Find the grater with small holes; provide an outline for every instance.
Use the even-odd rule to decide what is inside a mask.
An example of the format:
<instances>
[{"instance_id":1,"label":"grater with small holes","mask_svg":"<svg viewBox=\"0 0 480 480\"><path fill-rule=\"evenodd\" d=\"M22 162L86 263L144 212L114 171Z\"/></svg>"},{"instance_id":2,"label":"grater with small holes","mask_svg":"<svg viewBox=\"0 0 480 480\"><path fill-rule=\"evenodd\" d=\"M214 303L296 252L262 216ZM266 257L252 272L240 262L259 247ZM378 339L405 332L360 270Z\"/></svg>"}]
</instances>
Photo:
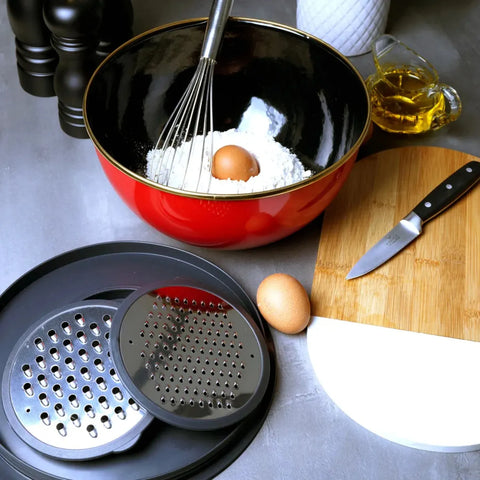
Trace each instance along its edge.
<instances>
[{"instance_id":1,"label":"grater with small holes","mask_svg":"<svg viewBox=\"0 0 480 480\"><path fill-rule=\"evenodd\" d=\"M269 357L266 344L257 326L247 313L213 293L192 285L169 285L158 288L148 286L132 294L120 307L112 327L112 357L119 375L126 388L135 399L157 418L178 427L194 430L207 430L225 427L240 421L257 407L265 393L270 373Z\"/></svg>"}]
</instances>

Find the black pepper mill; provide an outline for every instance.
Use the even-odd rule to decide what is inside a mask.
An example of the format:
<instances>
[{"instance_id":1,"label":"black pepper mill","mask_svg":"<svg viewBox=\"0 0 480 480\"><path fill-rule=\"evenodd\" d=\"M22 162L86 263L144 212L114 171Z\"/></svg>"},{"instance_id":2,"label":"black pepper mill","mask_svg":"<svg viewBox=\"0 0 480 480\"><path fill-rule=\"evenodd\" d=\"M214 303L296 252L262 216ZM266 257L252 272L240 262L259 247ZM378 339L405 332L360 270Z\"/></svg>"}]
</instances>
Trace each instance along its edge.
<instances>
[{"instance_id":1,"label":"black pepper mill","mask_svg":"<svg viewBox=\"0 0 480 480\"><path fill-rule=\"evenodd\" d=\"M132 5L130 0L103 0L104 3L102 24L100 30L99 44L96 51L99 61L101 61L116 48L132 37L132 28L134 15Z\"/></svg>"},{"instance_id":2,"label":"black pepper mill","mask_svg":"<svg viewBox=\"0 0 480 480\"><path fill-rule=\"evenodd\" d=\"M7 11L10 25L15 36L17 68L20 85L27 93L37 96L44 97L54 96L54 75L58 61L58 57L50 42L50 33L44 24L43 15L43 8L44 0L7 0Z\"/></svg>"},{"instance_id":3,"label":"black pepper mill","mask_svg":"<svg viewBox=\"0 0 480 480\"><path fill-rule=\"evenodd\" d=\"M44 0L44 8L43 12L46 25L51 32L52 44L59 57L54 79L54 90L58 98L59 118L61 127L68 135L78 138L87 138L82 109L82 104L84 92L90 78L98 63L95 52L97 46L99 42L99 31L102 21L102 14L104 6L103 0Z\"/></svg>"}]
</instances>

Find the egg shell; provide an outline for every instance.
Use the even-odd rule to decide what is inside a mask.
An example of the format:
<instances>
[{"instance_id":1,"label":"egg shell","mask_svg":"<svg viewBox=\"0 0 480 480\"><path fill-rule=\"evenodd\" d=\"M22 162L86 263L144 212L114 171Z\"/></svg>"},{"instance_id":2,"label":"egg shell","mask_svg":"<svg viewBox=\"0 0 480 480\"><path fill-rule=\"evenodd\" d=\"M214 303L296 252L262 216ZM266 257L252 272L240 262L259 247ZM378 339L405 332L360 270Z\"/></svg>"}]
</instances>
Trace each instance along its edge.
<instances>
[{"instance_id":1,"label":"egg shell","mask_svg":"<svg viewBox=\"0 0 480 480\"><path fill-rule=\"evenodd\" d=\"M264 278L258 287L256 297L258 309L269 325L283 333L290 334L298 333L304 330L310 321L311 307L309 296L302 284L295 278L289 274L281 273L275 273Z\"/></svg>"},{"instance_id":2,"label":"egg shell","mask_svg":"<svg viewBox=\"0 0 480 480\"><path fill-rule=\"evenodd\" d=\"M242 147L235 145L225 145L216 151L213 158L212 167L212 175L216 178L226 180L226 179L247 181L250 177L258 175L259 171L259 166L257 161L255 158L249 151Z\"/></svg>"}]
</instances>

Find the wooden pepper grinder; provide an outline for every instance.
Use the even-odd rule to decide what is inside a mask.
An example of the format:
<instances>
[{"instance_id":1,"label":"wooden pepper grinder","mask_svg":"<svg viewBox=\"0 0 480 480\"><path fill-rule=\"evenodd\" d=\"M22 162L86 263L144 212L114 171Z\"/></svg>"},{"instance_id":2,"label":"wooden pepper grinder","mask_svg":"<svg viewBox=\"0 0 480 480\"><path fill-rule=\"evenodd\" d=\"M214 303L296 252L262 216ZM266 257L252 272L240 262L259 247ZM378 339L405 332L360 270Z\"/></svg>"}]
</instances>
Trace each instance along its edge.
<instances>
[{"instance_id":1,"label":"wooden pepper grinder","mask_svg":"<svg viewBox=\"0 0 480 480\"><path fill-rule=\"evenodd\" d=\"M133 8L130 0L104 0L104 5L102 23L100 30L100 37L96 52L99 61L101 61L116 48L132 37L133 13Z\"/></svg>"},{"instance_id":2,"label":"wooden pepper grinder","mask_svg":"<svg viewBox=\"0 0 480 480\"><path fill-rule=\"evenodd\" d=\"M102 21L102 16L104 5L104 0L44 0L44 7L43 12L46 25L51 32L52 44L59 57L54 79L54 90L58 98L59 118L61 127L68 135L78 138L87 138L82 109L83 96L87 84L98 62L95 52L99 41L99 31Z\"/></svg>"},{"instance_id":3,"label":"wooden pepper grinder","mask_svg":"<svg viewBox=\"0 0 480 480\"><path fill-rule=\"evenodd\" d=\"M17 68L20 85L27 93L37 96L44 97L54 96L54 75L58 61L58 57L50 42L50 33L44 24L43 15L43 8L44 0L7 0L7 11L10 25L15 36Z\"/></svg>"}]
</instances>

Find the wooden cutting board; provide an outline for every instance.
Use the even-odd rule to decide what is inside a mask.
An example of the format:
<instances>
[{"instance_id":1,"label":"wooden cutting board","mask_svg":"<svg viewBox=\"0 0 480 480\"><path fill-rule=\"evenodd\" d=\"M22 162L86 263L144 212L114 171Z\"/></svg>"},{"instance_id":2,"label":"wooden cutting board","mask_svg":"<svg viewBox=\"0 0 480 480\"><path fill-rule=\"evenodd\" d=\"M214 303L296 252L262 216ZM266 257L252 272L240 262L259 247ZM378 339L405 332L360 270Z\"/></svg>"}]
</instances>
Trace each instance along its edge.
<instances>
[{"instance_id":1,"label":"wooden cutting board","mask_svg":"<svg viewBox=\"0 0 480 480\"><path fill-rule=\"evenodd\" d=\"M357 161L342 190L325 212L311 293L312 314L316 316L476 341L480 341L480 187L476 187L446 211L426 224L420 237L389 261L367 275L351 280L345 280L345 276L358 259L416 205L431 190L462 165L478 158L461 152L435 147L404 147L381 152Z\"/></svg>"}]
</instances>

